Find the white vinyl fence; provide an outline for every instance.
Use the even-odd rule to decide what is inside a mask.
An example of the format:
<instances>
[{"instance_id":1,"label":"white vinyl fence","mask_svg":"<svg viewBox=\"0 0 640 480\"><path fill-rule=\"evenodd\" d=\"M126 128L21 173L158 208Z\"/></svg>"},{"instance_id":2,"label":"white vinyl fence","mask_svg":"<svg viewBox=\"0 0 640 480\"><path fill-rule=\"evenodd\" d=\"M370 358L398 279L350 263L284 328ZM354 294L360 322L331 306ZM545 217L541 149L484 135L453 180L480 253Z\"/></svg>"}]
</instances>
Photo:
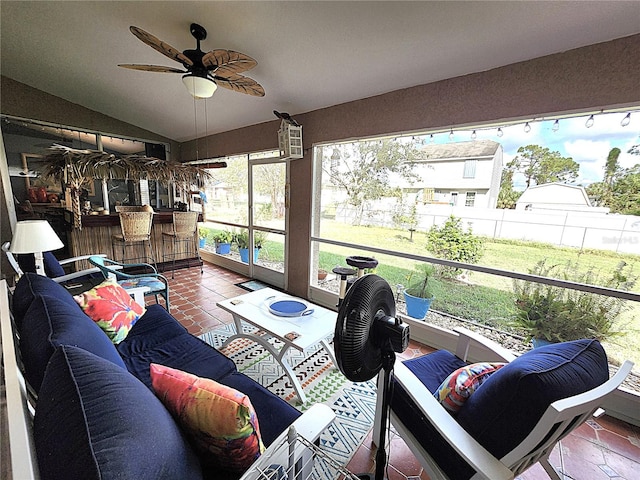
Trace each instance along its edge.
<instances>
[{"instance_id":1,"label":"white vinyl fence","mask_svg":"<svg viewBox=\"0 0 640 480\"><path fill-rule=\"evenodd\" d=\"M417 214L418 225L416 230L425 231L435 225L443 224L450 215L462 218L464 224L472 225L473 233L491 238L534 241L582 249L608 250L620 253L628 253L640 255L640 216L553 210L524 211L518 210L489 209L474 207L454 207L446 205L427 205L418 205ZM392 218L392 210L381 202L365 212L361 224L389 227L395 227ZM352 224L356 213L346 204L337 208L336 220Z\"/></svg>"}]
</instances>

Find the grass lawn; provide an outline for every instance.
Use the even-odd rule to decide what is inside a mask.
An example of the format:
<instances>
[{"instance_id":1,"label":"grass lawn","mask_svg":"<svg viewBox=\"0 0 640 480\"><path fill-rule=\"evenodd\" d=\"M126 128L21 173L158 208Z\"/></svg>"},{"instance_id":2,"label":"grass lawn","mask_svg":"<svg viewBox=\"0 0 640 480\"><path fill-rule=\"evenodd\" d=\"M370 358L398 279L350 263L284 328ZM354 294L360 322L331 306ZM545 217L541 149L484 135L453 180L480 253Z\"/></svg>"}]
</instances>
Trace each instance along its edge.
<instances>
[{"instance_id":1,"label":"grass lawn","mask_svg":"<svg viewBox=\"0 0 640 480\"><path fill-rule=\"evenodd\" d=\"M480 264L505 270L527 273L540 260L546 260L549 265L558 264L577 263L578 268L585 271L591 268L605 276L609 275L620 261L624 261L632 266L634 275L640 275L640 256L603 251L590 250L582 251L575 249L533 242L485 239L485 251ZM471 285L458 282L435 279L433 286L435 297L432 308L457 316L493 326L505 326L517 311L513 301L512 279L472 271L470 278ZM414 231L412 240L409 233L390 228L354 226L323 220L321 236L337 240L427 256L433 256L426 248L426 233ZM604 342L609 356L616 362L629 358L640 368L640 302L628 302L630 309L620 317L619 328L624 334ZM413 261L395 257L371 254L380 261L376 272L392 285L405 284L408 273L413 269ZM330 271L336 265L346 266L345 258L350 255L369 255L365 249L358 250L338 246L320 245L320 267ZM640 282L637 282L633 290L640 293Z\"/></svg>"}]
</instances>

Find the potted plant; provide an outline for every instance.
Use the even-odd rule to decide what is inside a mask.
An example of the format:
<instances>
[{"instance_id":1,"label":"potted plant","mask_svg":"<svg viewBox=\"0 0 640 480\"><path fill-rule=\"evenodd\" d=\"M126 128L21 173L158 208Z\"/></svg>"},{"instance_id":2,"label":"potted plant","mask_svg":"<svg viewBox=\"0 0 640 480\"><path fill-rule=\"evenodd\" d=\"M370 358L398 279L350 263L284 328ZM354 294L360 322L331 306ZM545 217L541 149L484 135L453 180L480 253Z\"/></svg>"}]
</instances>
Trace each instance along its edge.
<instances>
[{"instance_id":1,"label":"potted plant","mask_svg":"<svg viewBox=\"0 0 640 480\"><path fill-rule=\"evenodd\" d=\"M212 237L215 244L215 250L217 254L225 255L230 253L231 243L233 239L233 234L229 231L225 230L216 232Z\"/></svg>"},{"instance_id":2,"label":"potted plant","mask_svg":"<svg viewBox=\"0 0 640 480\"><path fill-rule=\"evenodd\" d=\"M517 313L511 323L522 331L529 340L536 346L585 338L592 338L603 340L621 334L620 328L617 323L618 317L628 308L624 300L545 284L514 280L514 290ZM625 262L620 262L609 278L603 278L591 269L581 273L576 263L548 266L544 260L528 271L536 276L558 278L583 284L599 285L620 290L632 290L638 277L632 276Z\"/></svg>"},{"instance_id":3,"label":"potted plant","mask_svg":"<svg viewBox=\"0 0 640 480\"><path fill-rule=\"evenodd\" d=\"M233 234L233 241L237 246L242 262L248 263L249 255L249 234L248 230L242 230L241 232ZM264 232L254 231L254 250L253 263L257 262L260 250L267 235Z\"/></svg>"},{"instance_id":4,"label":"potted plant","mask_svg":"<svg viewBox=\"0 0 640 480\"><path fill-rule=\"evenodd\" d=\"M200 226L198 230L199 244L199 248L201 248L205 247L206 241L207 238L211 231L209 228Z\"/></svg>"},{"instance_id":5,"label":"potted plant","mask_svg":"<svg viewBox=\"0 0 640 480\"><path fill-rule=\"evenodd\" d=\"M409 276L407 280L409 286L403 290L407 313L410 317L418 319L424 319L430 307L433 298L433 294L430 287L429 282L433 275L435 270L433 266L429 264L419 264Z\"/></svg>"}]
</instances>

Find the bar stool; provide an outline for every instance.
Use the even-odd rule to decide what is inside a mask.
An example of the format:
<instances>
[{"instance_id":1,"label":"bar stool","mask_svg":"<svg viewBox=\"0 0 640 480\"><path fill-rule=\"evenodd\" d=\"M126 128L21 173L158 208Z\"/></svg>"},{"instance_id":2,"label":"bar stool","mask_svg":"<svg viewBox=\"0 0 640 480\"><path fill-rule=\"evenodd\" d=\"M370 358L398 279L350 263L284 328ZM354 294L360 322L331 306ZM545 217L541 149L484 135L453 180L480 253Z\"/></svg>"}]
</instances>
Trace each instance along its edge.
<instances>
[{"instance_id":1,"label":"bar stool","mask_svg":"<svg viewBox=\"0 0 640 480\"><path fill-rule=\"evenodd\" d=\"M140 211L128 212L120 211L119 216L121 229L121 233L112 235L112 246L115 256L116 246L121 246L122 250L122 256L121 261L126 264L126 260L150 259L157 268L154 254L150 239L153 216L153 212ZM145 251L145 255L141 256L126 257L125 252L126 247L134 247L142 245ZM148 253L146 250L148 246Z\"/></svg>"},{"instance_id":2,"label":"bar stool","mask_svg":"<svg viewBox=\"0 0 640 480\"><path fill-rule=\"evenodd\" d=\"M201 275L203 272L202 262L199 252L197 237L197 230L198 212L173 212L172 232L162 232L163 254L163 263L167 257L172 257L172 280L174 277L176 255L178 255L178 248L181 244L184 246L180 253L186 253L188 266L189 269L193 252L194 253L201 268ZM166 242L171 242L171 253L168 254Z\"/></svg>"}]
</instances>

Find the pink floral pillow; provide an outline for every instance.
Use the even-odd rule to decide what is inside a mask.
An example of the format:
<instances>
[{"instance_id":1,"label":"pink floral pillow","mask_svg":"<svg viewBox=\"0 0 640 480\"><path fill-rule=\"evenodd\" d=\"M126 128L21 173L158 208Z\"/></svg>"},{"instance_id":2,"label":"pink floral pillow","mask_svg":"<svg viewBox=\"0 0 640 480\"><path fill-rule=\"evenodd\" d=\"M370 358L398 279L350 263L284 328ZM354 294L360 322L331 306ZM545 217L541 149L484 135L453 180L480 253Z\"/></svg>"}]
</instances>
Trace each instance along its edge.
<instances>
[{"instance_id":1,"label":"pink floral pillow","mask_svg":"<svg viewBox=\"0 0 640 480\"><path fill-rule=\"evenodd\" d=\"M135 302L131 296L115 280L107 279L102 283L90 290L73 297L86 314L95 321L108 336L114 344L120 343L128 334L133 325L146 312L145 308Z\"/></svg>"},{"instance_id":2,"label":"pink floral pillow","mask_svg":"<svg viewBox=\"0 0 640 480\"><path fill-rule=\"evenodd\" d=\"M203 378L178 370L156 364L150 364L150 374L153 388L156 394L188 434L198 450L202 461L206 464L241 473L251 466L265 450L260 437L258 420L248 397L243 393L209 379Z\"/></svg>"},{"instance_id":3,"label":"pink floral pillow","mask_svg":"<svg viewBox=\"0 0 640 480\"><path fill-rule=\"evenodd\" d=\"M463 407L466 401L481 385L485 381L494 373L505 365L505 363L475 363L459 368L448 376L442 383L434 395L448 412L454 415Z\"/></svg>"}]
</instances>

